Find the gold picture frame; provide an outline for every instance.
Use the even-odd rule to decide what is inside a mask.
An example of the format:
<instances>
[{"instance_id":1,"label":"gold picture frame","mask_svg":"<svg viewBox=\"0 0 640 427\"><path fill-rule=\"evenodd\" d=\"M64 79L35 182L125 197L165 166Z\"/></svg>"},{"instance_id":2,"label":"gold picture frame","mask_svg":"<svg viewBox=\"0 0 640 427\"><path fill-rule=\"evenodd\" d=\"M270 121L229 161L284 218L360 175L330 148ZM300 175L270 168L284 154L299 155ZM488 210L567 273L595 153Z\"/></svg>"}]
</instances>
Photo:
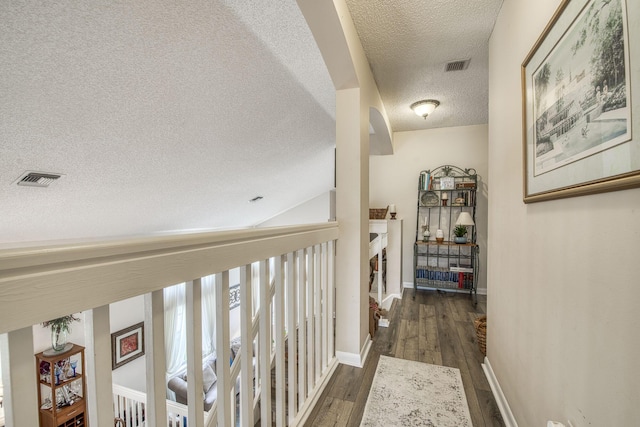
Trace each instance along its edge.
<instances>
[{"instance_id":1,"label":"gold picture frame","mask_svg":"<svg viewBox=\"0 0 640 427\"><path fill-rule=\"evenodd\" d=\"M622 0L564 0L559 7L525 59L521 68L523 109L523 202L528 203L640 187L640 139L633 137L632 129L640 129L639 114L631 114L640 110L640 98L631 91L640 87L640 77L630 72L630 58L640 59L640 48L628 41L640 38L640 5ZM609 56L601 54L606 47L613 53Z\"/></svg>"}]
</instances>

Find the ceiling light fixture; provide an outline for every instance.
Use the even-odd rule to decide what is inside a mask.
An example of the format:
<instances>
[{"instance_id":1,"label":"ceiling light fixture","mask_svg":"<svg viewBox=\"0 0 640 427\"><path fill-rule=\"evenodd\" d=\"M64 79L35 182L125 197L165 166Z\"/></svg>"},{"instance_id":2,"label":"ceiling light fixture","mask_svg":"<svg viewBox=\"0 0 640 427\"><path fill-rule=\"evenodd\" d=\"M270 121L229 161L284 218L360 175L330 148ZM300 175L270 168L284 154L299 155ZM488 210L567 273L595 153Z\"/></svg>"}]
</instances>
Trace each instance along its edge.
<instances>
[{"instance_id":1,"label":"ceiling light fixture","mask_svg":"<svg viewBox=\"0 0 640 427\"><path fill-rule=\"evenodd\" d=\"M413 103L410 107L415 113L417 115L425 119L430 114L440 105L439 101L430 99L428 100L423 100Z\"/></svg>"}]
</instances>

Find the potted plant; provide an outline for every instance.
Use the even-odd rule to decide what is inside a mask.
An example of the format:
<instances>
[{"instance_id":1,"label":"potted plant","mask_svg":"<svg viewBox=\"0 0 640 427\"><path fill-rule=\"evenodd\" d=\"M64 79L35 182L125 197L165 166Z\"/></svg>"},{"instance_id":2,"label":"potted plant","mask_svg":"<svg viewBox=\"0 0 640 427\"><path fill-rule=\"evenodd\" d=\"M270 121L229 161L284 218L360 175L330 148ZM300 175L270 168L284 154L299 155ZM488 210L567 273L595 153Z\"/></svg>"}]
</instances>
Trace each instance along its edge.
<instances>
[{"instance_id":1,"label":"potted plant","mask_svg":"<svg viewBox=\"0 0 640 427\"><path fill-rule=\"evenodd\" d=\"M70 330L70 323L81 320L72 315L66 315L66 316L43 322L42 327L51 327L51 337L52 347L55 352L60 352L64 350L67 342L67 334Z\"/></svg>"},{"instance_id":2,"label":"potted plant","mask_svg":"<svg viewBox=\"0 0 640 427\"><path fill-rule=\"evenodd\" d=\"M467 229L465 225L458 225L454 228L453 233L455 237L454 238L454 242L459 244L466 243L468 239L464 236L467 234Z\"/></svg>"}]
</instances>

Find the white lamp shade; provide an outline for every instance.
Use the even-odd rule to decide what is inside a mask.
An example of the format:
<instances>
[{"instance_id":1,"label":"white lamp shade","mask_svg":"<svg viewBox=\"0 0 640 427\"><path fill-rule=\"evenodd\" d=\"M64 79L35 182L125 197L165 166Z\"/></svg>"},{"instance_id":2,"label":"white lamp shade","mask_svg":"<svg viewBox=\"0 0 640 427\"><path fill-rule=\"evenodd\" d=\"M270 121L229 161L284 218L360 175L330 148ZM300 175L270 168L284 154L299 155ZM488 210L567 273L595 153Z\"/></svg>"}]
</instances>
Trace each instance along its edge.
<instances>
[{"instance_id":1,"label":"white lamp shade","mask_svg":"<svg viewBox=\"0 0 640 427\"><path fill-rule=\"evenodd\" d=\"M461 212L455 224L459 225L470 226L468 225L474 226L475 224L469 212Z\"/></svg>"},{"instance_id":2,"label":"white lamp shade","mask_svg":"<svg viewBox=\"0 0 640 427\"><path fill-rule=\"evenodd\" d=\"M426 100L422 101L419 101L411 105L411 109L415 112L416 115L426 118L430 114L432 113L439 104L439 102L434 100Z\"/></svg>"}]
</instances>

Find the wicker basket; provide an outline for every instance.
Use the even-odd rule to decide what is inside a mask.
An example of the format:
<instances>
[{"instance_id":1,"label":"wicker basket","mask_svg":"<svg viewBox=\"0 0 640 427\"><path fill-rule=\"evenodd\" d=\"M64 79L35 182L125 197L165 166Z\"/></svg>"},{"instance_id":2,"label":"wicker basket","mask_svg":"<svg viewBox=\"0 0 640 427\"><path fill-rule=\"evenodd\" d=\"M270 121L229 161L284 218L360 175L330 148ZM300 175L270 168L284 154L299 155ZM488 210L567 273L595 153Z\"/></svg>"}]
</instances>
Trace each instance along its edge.
<instances>
[{"instance_id":1,"label":"wicker basket","mask_svg":"<svg viewBox=\"0 0 640 427\"><path fill-rule=\"evenodd\" d=\"M388 208L389 207L385 208L370 208L369 211L369 219L385 219L387 214Z\"/></svg>"},{"instance_id":2,"label":"wicker basket","mask_svg":"<svg viewBox=\"0 0 640 427\"><path fill-rule=\"evenodd\" d=\"M479 349L483 356L486 356L486 328L487 320L486 316L482 316L475 319L474 324L476 332Z\"/></svg>"}]
</instances>

